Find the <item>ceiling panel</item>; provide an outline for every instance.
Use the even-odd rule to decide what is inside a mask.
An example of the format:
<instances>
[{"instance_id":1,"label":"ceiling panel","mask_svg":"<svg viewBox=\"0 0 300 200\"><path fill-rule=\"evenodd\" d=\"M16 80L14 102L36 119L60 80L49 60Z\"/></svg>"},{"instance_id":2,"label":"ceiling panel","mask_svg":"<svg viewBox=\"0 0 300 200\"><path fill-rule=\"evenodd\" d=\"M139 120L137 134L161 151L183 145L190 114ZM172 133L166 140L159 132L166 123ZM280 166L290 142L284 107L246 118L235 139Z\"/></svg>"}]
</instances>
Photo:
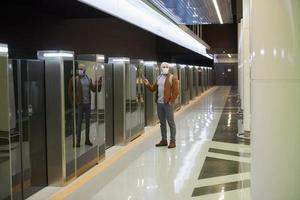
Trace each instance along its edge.
<instances>
[{"instance_id":1,"label":"ceiling panel","mask_svg":"<svg viewBox=\"0 0 300 200\"><path fill-rule=\"evenodd\" d=\"M219 24L220 22L214 5L213 0L148 0L164 13L178 24L185 24L189 25L194 24ZM219 7L222 18L224 23L233 23L232 11L231 0L216 0Z\"/></svg>"}]
</instances>

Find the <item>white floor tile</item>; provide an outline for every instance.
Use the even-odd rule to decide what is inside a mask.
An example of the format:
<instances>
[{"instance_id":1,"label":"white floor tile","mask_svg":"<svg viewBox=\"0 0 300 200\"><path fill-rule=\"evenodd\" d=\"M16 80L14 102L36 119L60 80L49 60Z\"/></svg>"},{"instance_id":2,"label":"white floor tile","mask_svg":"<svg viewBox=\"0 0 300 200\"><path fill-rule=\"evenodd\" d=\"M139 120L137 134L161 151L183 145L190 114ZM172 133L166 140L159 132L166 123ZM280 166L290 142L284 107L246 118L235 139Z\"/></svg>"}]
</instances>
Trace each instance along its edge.
<instances>
[{"instance_id":1,"label":"white floor tile","mask_svg":"<svg viewBox=\"0 0 300 200\"><path fill-rule=\"evenodd\" d=\"M177 148L171 150L164 147L155 149L154 145L160 138L160 134L158 129L154 136L148 140L152 145L147 149L116 177L112 179L109 183L102 188L97 189L97 187L89 184L91 183L96 184L96 180L89 183L69 196L68 199L83 199L81 198L118 200L125 199L139 199L137 200L148 199L162 200L171 199L191 199L191 194L197 183L197 179L201 170L206 155L219 120L221 115L220 111L214 112L213 106L224 107L226 96L229 92L230 87L224 87L200 101L196 102L185 110L176 115L177 139Z\"/></svg>"},{"instance_id":2,"label":"white floor tile","mask_svg":"<svg viewBox=\"0 0 300 200\"><path fill-rule=\"evenodd\" d=\"M208 152L207 155L209 157L217 158L221 159L230 160L242 162L250 163L251 159L252 158L241 157L228 155L217 153Z\"/></svg>"},{"instance_id":3,"label":"white floor tile","mask_svg":"<svg viewBox=\"0 0 300 200\"><path fill-rule=\"evenodd\" d=\"M223 110L215 110L214 107L223 108L225 104L226 98L230 91L230 87L222 87L205 97L197 98L189 107L185 106L175 114L175 118L177 130L177 147L174 149L168 149L164 147L157 148L153 145L160 140L160 131L158 127L146 127L145 138L141 143L134 146L119 159L106 169L95 176L85 184L66 198L74 200L90 199L101 200L160 200L217 199L217 200L226 199L232 200L239 199L249 200L249 189L245 189L196 197L191 197L194 188L214 184L222 183L233 180L241 180L244 178L249 178L249 173L200 180L199 182L198 178L205 159L207 155L225 158L232 160L234 156L218 155L214 153L208 153L208 148L214 148L246 152L251 151L247 146L226 144L219 142L211 142ZM125 147L114 147L106 152L106 160L112 158ZM97 169L96 165L92 170ZM153 135L148 133L153 131Z\"/></svg>"},{"instance_id":4,"label":"white floor tile","mask_svg":"<svg viewBox=\"0 0 300 200\"><path fill-rule=\"evenodd\" d=\"M245 180L250 179L250 173L248 172L244 173L242 173L230 175L216 177L203 179L198 180L198 181L195 186L196 187L201 187L210 185L214 185L228 183L232 182L241 181Z\"/></svg>"}]
</instances>

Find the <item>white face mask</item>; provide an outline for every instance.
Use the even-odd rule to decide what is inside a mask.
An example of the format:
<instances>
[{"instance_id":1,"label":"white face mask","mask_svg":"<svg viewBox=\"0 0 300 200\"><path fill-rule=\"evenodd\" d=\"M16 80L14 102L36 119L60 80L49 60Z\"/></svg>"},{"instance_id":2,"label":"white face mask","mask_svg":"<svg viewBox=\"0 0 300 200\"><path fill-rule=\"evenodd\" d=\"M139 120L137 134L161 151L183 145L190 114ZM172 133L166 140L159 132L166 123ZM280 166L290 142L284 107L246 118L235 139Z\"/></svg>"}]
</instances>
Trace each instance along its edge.
<instances>
[{"instance_id":1,"label":"white face mask","mask_svg":"<svg viewBox=\"0 0 300 200\"><path fill-rule=\"evenodd\" d=\"M80 76L83 76L84 74L84 70L80 69L78 73L79 73Z\"/></svg>"},{"instance_id":2,"label":"white face mask","mask_svg":"<svg viewBox=\"0 0 300 200\"><path fill-rule=\"evenodd\" d=\"M167 75L169 71L169 69L167 68L162 68L162 73L163 75Z\"/></svg>"}]
</instances>

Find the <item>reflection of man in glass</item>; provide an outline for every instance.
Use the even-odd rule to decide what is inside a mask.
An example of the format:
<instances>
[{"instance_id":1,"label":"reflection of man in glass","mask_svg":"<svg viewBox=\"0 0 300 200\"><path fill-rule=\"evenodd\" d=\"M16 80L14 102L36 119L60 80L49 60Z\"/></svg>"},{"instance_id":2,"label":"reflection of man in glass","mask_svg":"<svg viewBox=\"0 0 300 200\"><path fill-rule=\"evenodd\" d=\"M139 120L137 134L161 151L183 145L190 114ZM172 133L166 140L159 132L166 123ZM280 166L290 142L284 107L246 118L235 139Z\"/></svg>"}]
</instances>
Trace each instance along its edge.
<instances>
[{"instance_id":1,"label":"reflection of man in glass","mask_svg":"<svg viewBox=\"0 0 300 200\"><path fill-rule=\"evenodd\" d=\"M75 99L77 115L76 134L76 147L80 147L81 132L81 128L83 117L84 115L85 119L85 132L86 134L85 145L93 146L89 138L90 125L91 105L91 91L96 93L97 87L98 84L98 92L102 91L101 90L101 86L102 78L101 76L97 83L93 84L91 79L87 76L86 71L86 67L84 64L80 64L79 67L79 72L77 77L76 75L75 84ZM71 100L72 103L73 101L73 83L72 78L69 83L69 96Z\"/></svg>"}]
</instances>

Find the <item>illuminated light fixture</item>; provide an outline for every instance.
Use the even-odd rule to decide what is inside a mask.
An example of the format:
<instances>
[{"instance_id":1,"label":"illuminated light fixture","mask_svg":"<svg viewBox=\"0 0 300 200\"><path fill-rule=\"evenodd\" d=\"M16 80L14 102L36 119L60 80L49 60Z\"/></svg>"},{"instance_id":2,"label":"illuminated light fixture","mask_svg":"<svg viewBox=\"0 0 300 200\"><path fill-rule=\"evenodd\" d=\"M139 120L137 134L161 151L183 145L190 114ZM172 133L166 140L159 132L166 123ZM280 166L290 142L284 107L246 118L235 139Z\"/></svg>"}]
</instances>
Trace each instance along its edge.
<instances>
[{"instance_id":1,"label":"illuminated light fixture","mask_svg":"<svg viewBox=\"0 0 300 200\"><path fill-rule=\"evenodd\" d=\"M130 59L128 58L114 58L110 59L112 62L130 62Z\"/></svg>"},{"instance_id":2,"label":"illuminated light fixture","mask_svg":"<svg viewBox=\"0 0 300 200\"><path fill-rule=\"evenodd\" d=\"M170 63L169 65L172 67L176 66L176 63Z\"/></svg>"},{"instance_id":3,"label":"illuminated light fixture","mask_svg":"<svg viewBox=\"0 0 300 200\"><path fill-rule=\"evenodd\" d=\"M260 52L261 55L265 55L265 50L263 49L261 49Z\"/></svg>"},{"instance_id":4,"label":"illuminated light fixture","mask_svg":"<svg viewBox=\"0 0 300 200\"><path fill-rule=\"evenodd\" d=\"M0 53L8 53L8 47L6 46L0 46Z\"/></svg>"},{"instance_id":5,"label":"illuminated light fixture","mask_svg":"<svg viewBox=\"0 0 300 200\"><path fill-rule=\"evenodd\" d=\"M142 1L132 0L79 0L82 2L102 11L121 19L137 26L152 33L193 51L206 57L212 60L212 57L205 52L208 47L208 45L200 39L197 39L192 36L179 27L179 26L164 16L153 9Z\"/></svg>"},{"instance_id":6,"label":"illuminated light fixture","mask_svg":"<svg viewBox=\"0 0 300 200\"><path fill-rule=\"evenodd\" d=\"M229 58L232 58L231 54L227 54Z\"/></svg>"},{"instance_id":7,"label":"illuminated light fixture","mask_svg":"<svg viewBox=\"0 0 300 200\"><path fill-rule=\"evenodd\" d=\"M157 65L157 62L155 61L145 61L144 64L147 65Z\"/></svg>"},{"instance_id":8,"label":"illuminated light fixture","mask_svg":"<svg viewBox=\"0 0 300 200\"><path fill-rule=\"evenodd\" d=\"M44 53L43 56L46 57L73 57L73 54L69 53L56 53L52 52L54 53Z\"/></svg>"},{"instance_id":9,"label":"illuminated light fixture","mask_svg":"<svg viewBox=\"0 0 300 200\"><path fill-rule=\"evenodd\" d=\"M281 52L281 56L283 60L285 57L285 52L282 48Z\"/></svg>"},{"instance_id":10,"label":"illuminated light fixture","mask_svg":"<svg viewBox=\"0 0 300 200\"><path fill-rule=\"evenodd\" d=\"M195 66L190 65L187 67L192 68Z\"/></svg>"},{"instance_id":11,"label":"illuminated light fixture","mask_svg":"<svg viewBox=\"0 0 300 200\"><path fill-rule=\"evenodd\" d=\"M213 0L213 3L217 13L220 23L223 24L223 20L221 15L217 1L218 0Z\"/></svg>"},{"instance_id":12,"label":"illuminated light fixture","mask_svg":"<svg viewBox=\"0 0 300 200\"><path fill-rule=\"evenodd\" d=\"M276 56L277 55L277 51L274 47L273 51L273 55Z\"/></svg>"},{"instance_id":13,"label":"illuminated light fixture","mask_svg":"<svg viewBox=\"0 0 300 200\"><path fill-rule=\"evenodd\" d=\"M181 68L185 68L187 66L183 64L179 64L179 65Z\"/></svg>"},{"instance_id":14,"label":"illuminated light fixture","mask_svg":"<svg viewBox=\"0 0 300 200\"><path fill-rule=\"evenodd\" d=\"M104 61L105 57L104 55L97 55L96 59L97 57L97 60L102 61Z\"/></svg>"}]
</instances>

